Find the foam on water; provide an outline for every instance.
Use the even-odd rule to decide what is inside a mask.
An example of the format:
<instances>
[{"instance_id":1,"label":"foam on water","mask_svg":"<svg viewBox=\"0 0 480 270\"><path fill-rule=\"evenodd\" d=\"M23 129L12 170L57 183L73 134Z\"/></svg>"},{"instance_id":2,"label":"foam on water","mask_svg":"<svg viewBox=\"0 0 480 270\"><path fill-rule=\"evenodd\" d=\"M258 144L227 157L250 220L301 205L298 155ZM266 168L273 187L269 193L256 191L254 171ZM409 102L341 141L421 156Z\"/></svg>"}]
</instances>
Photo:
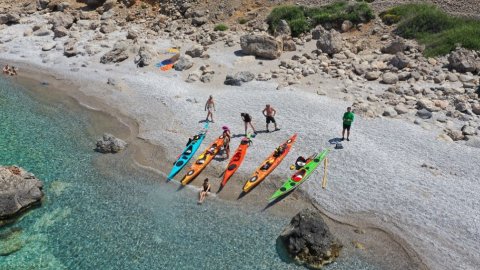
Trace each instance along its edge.
<instances>
[{"instance_id":1,"label":"foam on water","mask_svg":"<svg viewBox=\"0 0 480 270\"><path fill-rule=\"evenodd\" d=\"M0 165L16 164L28 170L44 181L45 200L41 207L31 210L17 222L0 229L0 234L10 236L0 238L0 261L0 269L296 269L300 267L286 260L276 246L276 238L289 220L243 209L226 202L211 198L202 206L196 205L196 195L186 189L177 193L175 184L167 184L158 176L139 169L120 156L103 156L92 151L95 138L87 132L88 118L85 114L72 113L62 104L39 104L18 86L0 78ZM331 265L326 269L376 269L357 258L345 258Z\"/></svg>"}]
</instances>

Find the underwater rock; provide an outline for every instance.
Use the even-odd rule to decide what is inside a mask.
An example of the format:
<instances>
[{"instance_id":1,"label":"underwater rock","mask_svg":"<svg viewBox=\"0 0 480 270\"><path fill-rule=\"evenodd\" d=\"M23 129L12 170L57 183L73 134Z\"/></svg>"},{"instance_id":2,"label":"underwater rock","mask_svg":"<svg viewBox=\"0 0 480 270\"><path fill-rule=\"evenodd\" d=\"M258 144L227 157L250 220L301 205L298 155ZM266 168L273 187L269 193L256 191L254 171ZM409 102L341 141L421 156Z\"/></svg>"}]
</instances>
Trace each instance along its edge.
<instances>
[{"instance_id":1,"label":"underwater rock","mask_svg":"<svg viewBox=\"0 0 480 270\"><path fill-rule=\"evenodd\" d=\"M305 265L310 268L317 269L321 268L322 266L332 262L340 255L340 251L343 246L331 233L327 225L324 221L319 212L309 209L305 209L293 217L290 223L285 229L280 236L281 241L282 241L291 257L298 262Z\"/></svg>"},{"instance_id":2,"label":"underwater rock","mask_svg":"<svg viewBox=\"0 0 480 270\"><path fill-rule=\"evenodd\" d=\"M40 202L43 196L42 187L43 189L43 183L32 174L19 167L15 166L5 167L0 165L0 219L7 219L17 214L35 204Z\"/></svg>"},{"instance_id":3,"label":"underwater rock","mask_svg":"<svg viewBox=\"0 0 480 270\"><path fill-rule=\"evenodd\" d=\"M98 140L96 144L96 151L102 153L115 153L119 152L124 149L127 145L128 144L124 141L115 137L111 134L105 133L102 138L102 139Z\"/></svg>"}]
</instances>

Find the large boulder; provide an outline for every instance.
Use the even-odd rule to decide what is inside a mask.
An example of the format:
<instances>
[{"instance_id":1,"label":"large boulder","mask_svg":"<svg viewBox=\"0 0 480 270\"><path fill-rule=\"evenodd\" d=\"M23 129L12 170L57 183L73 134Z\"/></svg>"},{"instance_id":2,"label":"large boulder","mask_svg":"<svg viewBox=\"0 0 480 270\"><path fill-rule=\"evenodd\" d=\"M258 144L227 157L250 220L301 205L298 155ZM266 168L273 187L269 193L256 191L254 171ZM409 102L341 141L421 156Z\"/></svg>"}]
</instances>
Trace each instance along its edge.
<instances>
[{"instance_id":1,"label":"large boulder","mask_svg":"<svg viewBox=\"0 0 480 270\"><path fill-rule=\"evenodd\" d=\"M0 166L0 219L4 219L9 218L34 205L40 202L43 196L42 188L43 186L42 182L32 174L27 172L23 169L15 166L8 167Z\"/></svg>"},{"instance_id":2,"label":"large boulder","mask_svg":"<svg viewBox=\"0 0 480 270\"><path fill-rule=\"evenodd\" d=\"M310 268L320 268L324 265L332 262L339 256L342 245L331 233L319 212L309 209L305 209L293 217L289 225L285 228L280 237L281 242L285 245L287 251L294 260L305 265Z\"/></svg>"},{"instance_id":3,"label":"large boulder","mask_svg":"<svg viewBox=\"0 0 480 270\"><path fill-rule=\"evenodd\" d=\"M78 54L77 45L76 47L77 41L77 40L73 38L72 38L68 40L64 43L64 55L67 57L72 57L77 55Z\"/></svg>"},{"instance_id":4,"label":"large boulder","mask_svg":"<svg viewBox=\"0 0 480 270\"><path fill-rule=\"evenodd\" d=\"M480 72L480 59L475 52L462 48L457 48L456 50L449 54L448 59L450 68L454 69L459 72L465 73L466 72Z\"/></svg>"},{"instance_id":5,"label":"large boulder","mask_svg":"<svg viewBox=\"0 0 480 270\"><path fill-rule=\"evenodd\" d=\"M188 55L183 55L185 56L181 56L178 61L174 64L174 69L178 71L181 71L190 69L193 65L194 63L192 59L193 58Z\"/></svg>"},{"instance_id":6,"label":"large boulder","mask_svg":"<svg viewBox=\"0 0 480 270\"><path fill-rule=\"evenodd\" d=\"M320 25L318 25L318 27L317 25L313 31L312 29L312 39L317 40L319 40L321 36L322 36L327 33L329 32L327 31Z\"/></svg>"},{"instance_id":7,"label":"large boulder","mask_svg":"<svg viewBox=\"0 0 480 270\"><path fill-rule=\"evenodd\" d=\"M396 39L386 46L381 49L382 54L383 53L390 54L397 54L397 53L405 51L407 49L407 45L405 41L402 39Z\"/></svg>"},{"instance_id":8,"label":"large boulder","mask_svg":"<svg viewBox=\"0 0 480 270\"><path fill-rule=\"evenodd\" d=\"M113 135L106 133L105 133L101 139L97 141L95 151L102 153L117 153L126 148L127 144L126 142L113 136Z\"/></svg>"},{"instance_id":9,"label":"large boulder","mask_svg":"<svg viewBox=\"0 0 480 270\"><path fill-rule=\"evenodd\" d=\"M291 35L291 31L290 27L286 21L281 19L278 25L275 30L275 35L277 36L281 36L290 37Z\"/></svg>"},{"instance_id":10,"label":"large boulder","mask_svg":"<svg viewBox=\"0 0 480 270\"><path fill-rule=\"evenodd\" d=\"M139 50L137 55L134 60L135 64L139 67L143 67L152 64L155 54L152 49L146 46L141 46Z\"/></svg>"},{"instance_id":11,"label":"large boulder","mask_svg":"<svg viewBox=\"0 0 480 270\"><path fill-rule=\"evenodd\" d=\"M252 73L248 71L242 71L237 73L233 75L227 75L225 80L224 83L225 85L240 86L244 83L247 82L252 81L255 77L256 76Z\"/></svg>"},{"instance_id":12,"label":"large boulder","mask_svg":"<svg viewBox=\"0 0 480 270\"><path fill-rule=\"evenodd\" d=\"M271 36L265 35L261 35L249 34L241 37L240 40L242 51L244 54L251 55L255 55L255 56L267 59L275 59L281 56L283 46L282 41Z\"/></svg>"},{"instance_id":13,"label":"large boulder","mask_svg":"<svg viewBox=\"0 0 480 270\"><path fill-rule=\"evenodd\" d=\"M410 59L401 52L398 52L389 62L389 64L398 69L401 70L409 66L410 63Z\"/></svg>"},{"instance_id":14,"label":"large boulder","mask_svg":"<svg viewBox=\"0 0 480 270\"><path fill-rule=\"evenodd\" d=\"M100 60L100 63L104 64L121 62L127 59L128 59L129 56L127 50L128 52L128 43L124 41L120 41L116 43L115 44L113 48L113 49L103 55Z\"/></svg>"},{"instance_id":15,"label":"large boulder","mask_svg":"<svg viewBox=\"0 0 480 270\"><path fill-rule=\"evenodd\" d=\"M55 28L60 27L64 27L68 29L72 26L75 20L75 18L71 15L69 13L61 12L54 12L56 13L52 13L51 17L49 18L48 23L52 24L54 29Z\"/></svg>"},{"instance_id":16,"label":"large boulder","mask_svg":"<svg viewBox=\"0 0 480 270\"><path fill-rule=\"evenodd\" d=\"M18 24L20 20L20 19L19 15L15 13L9 13L11 12L4 14L0 14L0 25L7 24Z\"/></svg>"},{"instance_id":17,"label":"large boulder","mask_svg":"<svg viewBox=\"0 0 480 270\"><path fill-rule=\"evenodd\" d=\"M324 53L331 55L338 53L342 50L343 44L343 42L341 36L336 30L332 29L327 33L323 35L321 35L316 44L316 47Z\"/></svg>"},{"instance_id":18,"label":"large boulder","mask_svg":"<svg viewBox=\"0 0 480 270\"><path fill-rule=\"evenodd\" d=\"M85 2L88 6L93 7L97 7L102 5L107 1L105 0L83 0L83 2Z\"/></svg>"},{"instance_id":19,"label":"large boulder","mask_svg":"<svg viewBox=\"0 0 480 270\"><path fill-rule=\"evenodd\" d=\"M194 45L193 45L188 49L185 52L185 54L191 56L193 58L200 57L204 54L205 50L205 48L203 46L196 44Z\"/></svg>"}]
</instances>

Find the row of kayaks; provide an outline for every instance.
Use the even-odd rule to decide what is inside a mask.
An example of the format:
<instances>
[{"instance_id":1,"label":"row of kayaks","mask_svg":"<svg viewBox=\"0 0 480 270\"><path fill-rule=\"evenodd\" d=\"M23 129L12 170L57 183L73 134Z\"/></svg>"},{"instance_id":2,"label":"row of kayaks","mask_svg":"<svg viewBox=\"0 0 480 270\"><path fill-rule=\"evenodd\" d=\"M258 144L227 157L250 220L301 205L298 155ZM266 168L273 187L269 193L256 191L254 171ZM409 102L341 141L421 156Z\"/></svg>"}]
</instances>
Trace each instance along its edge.
<instances>
[{"instance_id":1,"label":"row of kayaks","mask_svg":"<svg viewBox=\"0 0 480 270\"><path fill-rule=\"evenodd\" d=\"M256 169L252 175L246 182L243 187L243 192L247 193L261 183L283 160L289 152L297 137L296 133L274 150ZM270 200L274 200L292 191L301 184L305 182L326 157L329 151L328 149L313 155L306 160L304 165L297 170L271 197ZM201 153L181 180L181 185L187 185L192 181L203 171L219 152L223 145L224 137L220 136ZM202 143L208 130L209 122L206 122L203 129L196 134L176 160L168 176L168 181L172 180L192 158ZM244 137L241 141L239 146L233 154L225 170L221 184L221 188L223 188L241 165L244 160L251 142L250 137Z\"/></svg>"}]
</instances>

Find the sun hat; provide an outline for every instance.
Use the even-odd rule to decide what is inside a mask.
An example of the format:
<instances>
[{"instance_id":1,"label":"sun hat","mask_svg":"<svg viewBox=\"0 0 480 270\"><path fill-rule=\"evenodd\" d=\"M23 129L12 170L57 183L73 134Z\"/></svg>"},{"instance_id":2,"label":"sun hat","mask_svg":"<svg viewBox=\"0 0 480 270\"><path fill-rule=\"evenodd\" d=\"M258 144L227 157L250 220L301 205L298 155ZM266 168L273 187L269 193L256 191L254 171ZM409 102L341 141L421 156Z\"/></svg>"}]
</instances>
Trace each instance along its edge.
<instances>
[{"instance_id":1,"label":"sun hat","mask_svg":"<svg viewBox=\"0 0 480 270\"><path fill-rule=\"evenodd\" d=\"M225 126L223 126L222 129L225 130L230 130L229 127Z\"/></svg>"}]
</instances>

